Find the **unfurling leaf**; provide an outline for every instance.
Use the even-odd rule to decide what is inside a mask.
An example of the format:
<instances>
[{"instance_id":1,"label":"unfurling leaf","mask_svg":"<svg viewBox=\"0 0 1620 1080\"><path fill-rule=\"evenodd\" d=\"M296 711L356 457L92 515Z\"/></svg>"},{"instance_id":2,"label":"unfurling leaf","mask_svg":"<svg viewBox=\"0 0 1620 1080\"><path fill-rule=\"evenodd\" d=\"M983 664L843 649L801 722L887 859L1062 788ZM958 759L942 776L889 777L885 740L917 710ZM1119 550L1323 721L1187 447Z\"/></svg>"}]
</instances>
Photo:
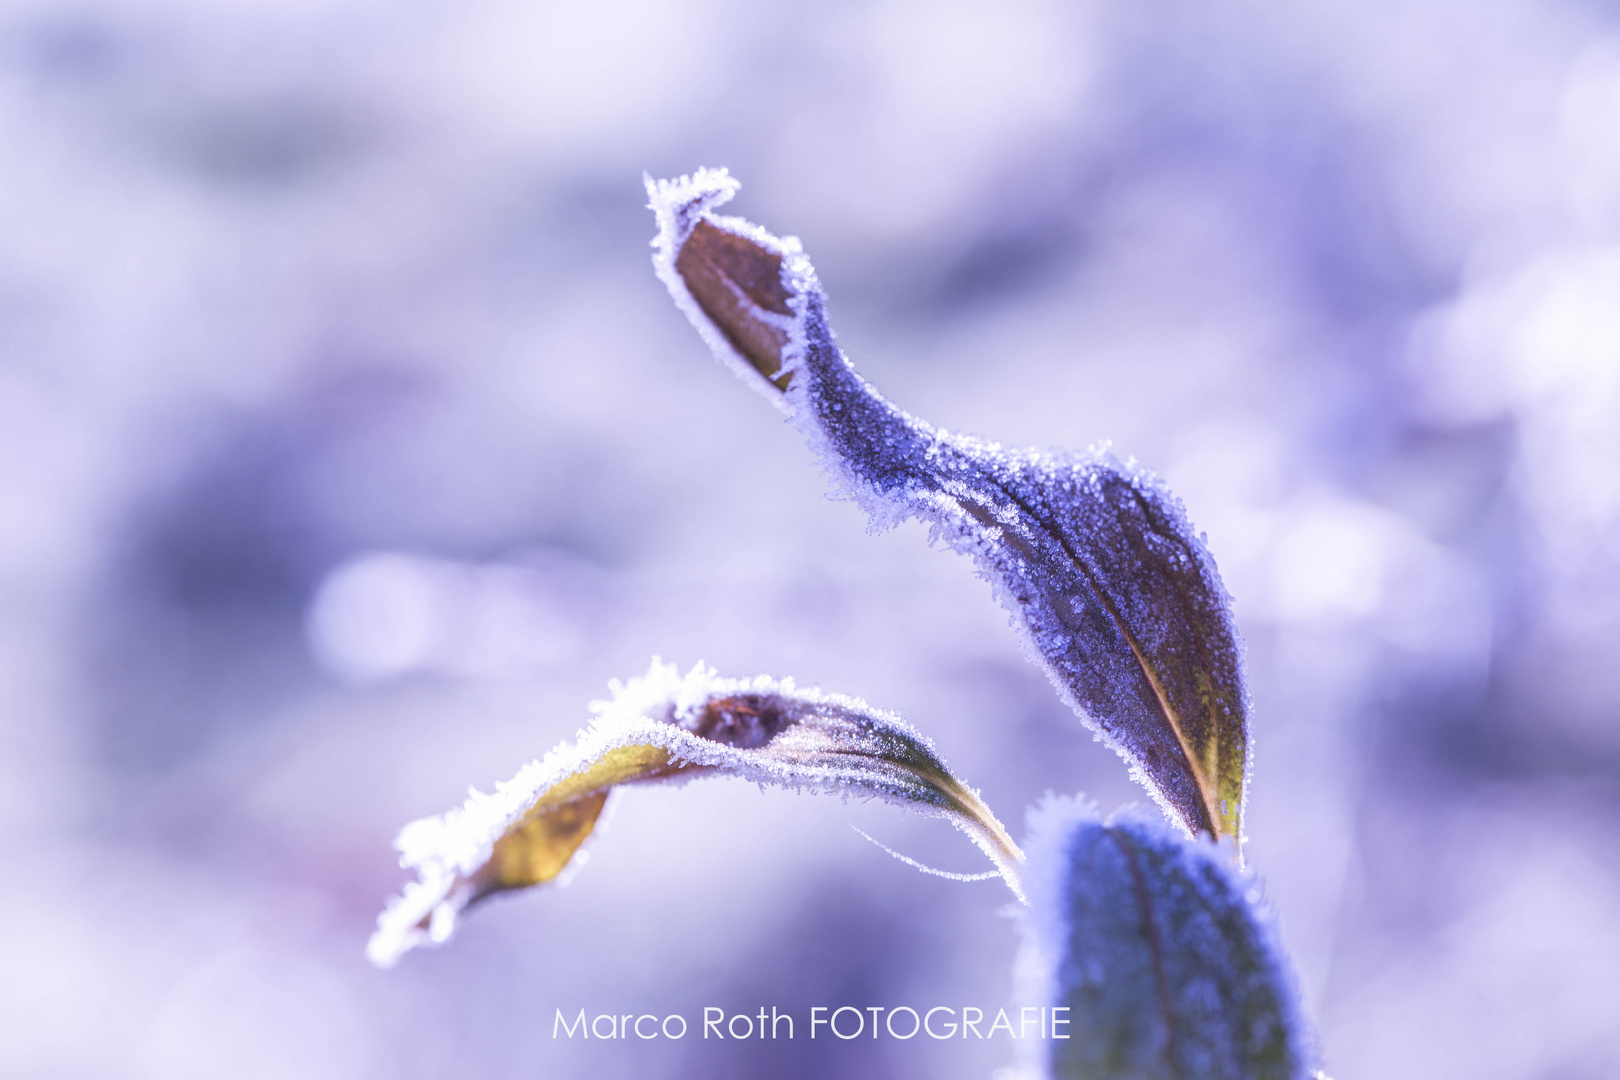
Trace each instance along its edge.
<instances>
[{"instance_id":1,"label":"unfurling leaf","mask_svg":"<svg viewBox=\"0 0 1620 1080\"><path fill-rule=\"evenodd\" d=\"M996 444L937 429L891 405L856 373L835 342L814 270L794 238L777 238L740 219L715 216L711 208L733 197L738 183L721 170L647 185L660 227L654 260L658 275L717 355L790 414L844 493L865 507L877 529L911 516L929 523L935 537L972 556L1065 700L1126 760L1153 796L1190 832L1240 838L1247 763L1246 703L1239 641L1215 563L1192 529L1178 500L1153 475L1102 450L1084 454L1005 450Z\"/></svg>"},{"instance_id":2,"label":"unfurling leaf","mask_svg":"<svg viewBox=\"0 0 1620 1080\"><path fill-rule=\"evenodd\" d=\"M597 718L572 746L563 744L488 795L473 791L463 808L407 825L398 838L402 866L418 868L420 876L383 913L366 952L375 964L389 966L414 945L446 941L466 907L492 894L554 881L574 863L615 786L722 774L785 787L880 798L900 806L947 818L978 844L1021 900L1021 852L979 797L948 770L927 740L899 719L852 698L796 688L790 679L724 680L700 664L682 678L674 667L655 661L646 676L613 686L613 699L592 704Z\"/></svg>"},{"instance_id":3,"label":"unfurling leaf","mask_svg":"<svg viewBox=\"0 0 1620 1080\"><path fill-rule=\"evenodd\" d=\"M1314 1052L1293 972L1256 883L1233 868L1214 843L1179 836L1156 822L1124 814L1103 825L1086 805L1070 800L1052 800L1032 814L1027 880L1030 897L1019 969L1023 995L1032 1004L1066 1009L1066 1038L1039 1043L1038 1074L1068 1080L1305 1080Z\"/></svg>"}]
</instances>

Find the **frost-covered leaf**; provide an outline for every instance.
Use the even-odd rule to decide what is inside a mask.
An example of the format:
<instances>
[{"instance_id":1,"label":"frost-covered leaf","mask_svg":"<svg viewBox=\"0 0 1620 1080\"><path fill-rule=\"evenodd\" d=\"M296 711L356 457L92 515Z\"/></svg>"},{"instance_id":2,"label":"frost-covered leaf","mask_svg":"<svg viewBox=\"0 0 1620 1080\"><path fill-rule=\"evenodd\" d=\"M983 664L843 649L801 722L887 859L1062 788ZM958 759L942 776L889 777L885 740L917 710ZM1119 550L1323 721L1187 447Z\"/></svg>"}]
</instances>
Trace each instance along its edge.
<instances>
[{"instance_id":1,"label":"frost-covered leaf","mask_svg":"<svg viewBox=\"0 0 1620 1080\"><path fill-rule=\"evenodd\" d=\"M684 676L655 660L646 676L613 686L612 699L592 704L597 717L572 745L563 744L488 795L473 791L463 808L407 825L398 838L402 866L418 868L419 876L383 913L366 952L375 964L389 966L414 945L446 941L466 907L492 894L554 881L583 858L580 851L615 786L724 774L790 788L880 798L900 806L946 818L976 841L1021 900L1021 852L979 797L948 770L926 739L896 717L852 698L796 688L790 679L723 679L700 664Z\"/></svg>"},{"instance_id":2,"label":"frost-covered leaf","mask_svg":"<svg viewBox=\"0 0 1620 1080\"><path fill-rule=\"evenodd\" d=\"M734 194L738 183L721 170L647 185L660 224L654 260L659 276L716 354L787 412L821 457L838 488L866 508L876 529L912 516L931 524L935 537L972 556L1066 701L1127 761L1153 796L1192 833L1240 837L1247 763L1246 702L1239 641L1215 564L1173 495L1151 474L1102 450L1081 454L1018 450L940 430L894 407L856 373L834 341L816 274L794 238L777 238L746 222L711 212Z\"/></svg>"},{"instance_id":3,"label":"frost-covered leaf","mask_svg":"<svg viewBox=\"0 0 1620 1080\"><path fill-rule=\"evenodd\" d=\"M1310 1075L1312 1044L1291 965L1255 880L1234 869L1222 849L1206 840L1188 839L1145 817L1122 813L1105 825L1085 803L1053 799L1031 815L1027 879L1030 900L1019 976L1027 1002L1066 1009L1067 1037L1038 1044L1037 1073L1067 1080L1301 1080Z\"/></svg>"}]
</instances>

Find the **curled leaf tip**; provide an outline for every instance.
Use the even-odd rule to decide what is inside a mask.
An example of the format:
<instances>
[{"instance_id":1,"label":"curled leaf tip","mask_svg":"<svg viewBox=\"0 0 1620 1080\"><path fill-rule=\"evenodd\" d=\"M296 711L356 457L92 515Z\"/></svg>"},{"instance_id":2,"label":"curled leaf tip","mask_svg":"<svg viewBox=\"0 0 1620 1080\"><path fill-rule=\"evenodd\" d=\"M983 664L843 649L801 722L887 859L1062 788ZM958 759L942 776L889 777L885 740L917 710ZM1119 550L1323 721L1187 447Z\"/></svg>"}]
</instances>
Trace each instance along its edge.
<instances>
[{"instance_id":1,"label":"curled leaf tip","mask_svg":"<svg viewBox=\"0 0 1620 1080\"><path fill-rule=\"evenodd\" d=\"M899 719L850 697L799 689L787 678L725 679L700 663L685 674L656 660L645 676L611 686L611 698L591 705L596 718L572 745L563 744L488 795L473 791L463 808L407 825L397 840L402 865L420 874L384 911L366 952L375 964L389 967L414 946L446 941L464 910L489 895L561 880L574 867L614 788L628 784L680 780L705 775L730 775L783 787L874 797L946 818L970 836L1021 899L1021 852L979 796L949 771L927 740Z\"/></svg>"},{"instance_id":2,"label":"curled leaf tip","mask_svg":"<svg viewBox=\"0 0 1620 1080\"><path fill-rule=\"evenodd\" d=\"M649 202L659 221L659 234L653 239L655 270L714 352L742 377L777 398L793 379L788 367L797 317L793 305L799 291L794 271L807 265L794 238L777 238L740 219L716 217L711 209L731 199L740 185L723 169L705 170L673 180L646 180Z\"/></svg>"},{"instance_id":3,"label":"curled leaf tip","mask_svg":"<svg viewBox=\"0 0 1620 1080\"><path fill-rule=\"evenodd\" d=\"M1241 839L1248 757L1247 710L1241 643L1215 563L1175 497L1151 473L1100 448L1089 453L1014 451L973 437L942 431L894 406L859 375L837 345L826 316L826 298L797 240L776 238L754 224L713 214L739 187L727 173L707 170L673 181L648 182L652 206L659 219L654 266L675 300L719 358L791 416L843 494L863 505L877 529L910 517L929 523L934 538L971 557L1009 612L1015 627L1063 697L1103 741L1121 754L1156 801L1189 833Z\"/></svg>"}]
</instances>

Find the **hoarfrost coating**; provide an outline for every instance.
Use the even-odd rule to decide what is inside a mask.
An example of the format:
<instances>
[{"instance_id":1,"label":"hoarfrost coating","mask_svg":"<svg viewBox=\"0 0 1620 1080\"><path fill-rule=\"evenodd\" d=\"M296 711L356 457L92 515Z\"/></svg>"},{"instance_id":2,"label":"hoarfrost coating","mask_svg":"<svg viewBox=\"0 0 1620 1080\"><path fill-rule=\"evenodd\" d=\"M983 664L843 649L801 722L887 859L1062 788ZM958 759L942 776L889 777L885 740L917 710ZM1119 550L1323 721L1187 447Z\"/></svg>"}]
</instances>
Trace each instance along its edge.
<instances>
[{"instance_id":1,"label":"hoarfrost coating","mask_svg":"<svg viewBox=\"0 0 1620 1080\"><path fill-rule=\"evenodd\" d=\"M655 659L645 676L613 685L610 699L591 704L596 718L572 746L561 745L488 795L473 790L462 808L406 825L396 841L403 867L418 869L420 876L387 906L366 951L373 963L387 967L416 945L442 943L453 933L462 910L494 893L562 880L585 856L582 850L613 788L626 783L679 782L713 772L776 786L876 798L947 819L972 838L1021 900L1021 853L975 792L951 773L928 741L898 718L853 698L797 688L791 679L724 679L700 663L683 675Z\"/></svg>"},{"instance_id":2,"label":"hoarfrost coating","mask_svg":"<svg viewBox=\"0 0 1620 1080\"><path fill-rule=\"evenodd\" d=\"M1205 1080L1304 1080L1315 1052L1291 962L1280 943L1274 918L1253 877L1233 869L1220 846L1179 836L1145 815L1125 810L1104 824L1089 803L1053 797L1029 815L1029 904L1019 968L1020 993L1027 1003L1069 1007L1071 1040L1039 1049L1045 1060L1027 1062L1042 1075L1064 1078L1195 1076Z\"/></svg>"},{"instance_id":3,"label":"hoarfrost coating","mask_svg":"<svg viewBox=\"0 0 1620 1080\"><path fill-rule=\"evenodd\" d=\"M654 260L658 275L718 358L786 411L808 441L839 493L863 506L876 530L913 517L930 525L932 538L971 556L1062 696L1102 740L1123 756L1152 796L1189 832L1241 838L1249 759L1242 647L1217 568L1175 497L1148 471L1101 448L1086 453L1007 450L995 443L940 430L892 405L856 372L835 341L814 269L794 238L778 239L746 221L712 214L739 186L724 170L703 170L679 180L646 182L658 221Z\"/></svg>"}]
</instances>

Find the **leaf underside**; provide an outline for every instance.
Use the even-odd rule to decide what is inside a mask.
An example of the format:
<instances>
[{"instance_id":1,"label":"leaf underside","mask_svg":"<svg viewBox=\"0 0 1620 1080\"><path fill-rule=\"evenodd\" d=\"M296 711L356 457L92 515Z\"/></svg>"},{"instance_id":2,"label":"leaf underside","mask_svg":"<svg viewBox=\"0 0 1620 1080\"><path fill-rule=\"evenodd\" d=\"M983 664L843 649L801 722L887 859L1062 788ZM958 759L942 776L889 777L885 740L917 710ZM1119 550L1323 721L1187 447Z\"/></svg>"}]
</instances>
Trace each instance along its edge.
<instances>
[{"instance_id":1,"label":"leaf underside","mask_svg":"<svg viewBox=\"0 0 1620 1080\"><path fill-rule=\"evenodd\" d=\"M653 746L626 746L608 752L586 770L564 780L543 793L535 805L493 845L490 860L473 876L477 884L474 900L496 892L542 884L556 879L592 832L613 786L669 775L675 771L668 750Z\"/></svg>"}]
</instances>

